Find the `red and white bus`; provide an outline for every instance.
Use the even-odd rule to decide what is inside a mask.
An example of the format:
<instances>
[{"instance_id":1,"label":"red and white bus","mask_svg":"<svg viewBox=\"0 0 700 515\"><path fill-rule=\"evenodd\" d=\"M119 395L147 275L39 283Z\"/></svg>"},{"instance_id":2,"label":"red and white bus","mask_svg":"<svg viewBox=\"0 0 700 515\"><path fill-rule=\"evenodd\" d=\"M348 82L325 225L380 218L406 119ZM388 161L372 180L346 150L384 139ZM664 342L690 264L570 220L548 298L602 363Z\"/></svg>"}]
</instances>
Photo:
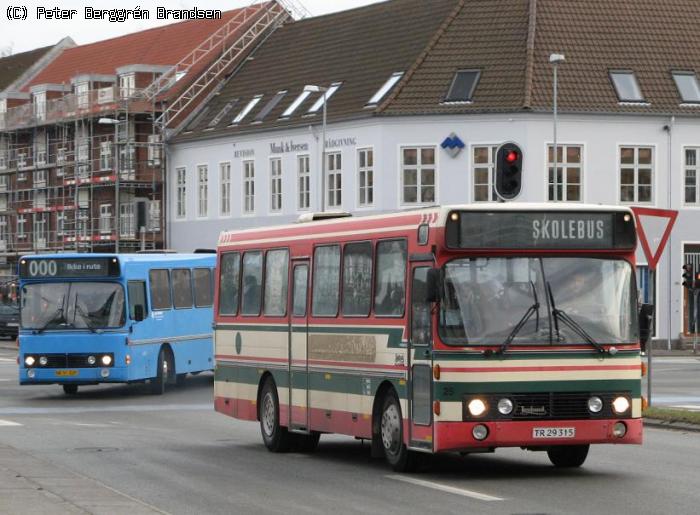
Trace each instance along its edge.
<instances>
[{"instance_id":1,"label":"red and white bus","mask_svg":"<svg viewBox=\"0 0 700 515\"><path fill-rule=\"evenodd\" d=\"M384 455L396 470L410 470L418 452L488 452L502 446L547 451L554 466L577 467L585 461L590 444L641 444L642 436L640 334L649 328L640 328L634 268L636 233L632 211L617 207L501 204L487 207L471 206L438 207L363 218L341 217L278 227L222 233L219 239L215 315L215 410L237 418L260 422L264 444L272 451L316 448L321 433L338 433L372 441L373 455Z\"/></svg>"}]
</instances>

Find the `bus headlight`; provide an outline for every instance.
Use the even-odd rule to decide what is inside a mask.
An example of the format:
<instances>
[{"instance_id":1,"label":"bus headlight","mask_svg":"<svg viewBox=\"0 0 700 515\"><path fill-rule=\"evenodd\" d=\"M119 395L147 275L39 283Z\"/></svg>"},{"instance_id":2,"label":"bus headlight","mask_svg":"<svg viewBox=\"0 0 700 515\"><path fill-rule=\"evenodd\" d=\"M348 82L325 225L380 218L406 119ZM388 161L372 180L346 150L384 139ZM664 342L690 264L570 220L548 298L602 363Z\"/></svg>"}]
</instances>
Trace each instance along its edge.
<instances>
[{"instance_id":1,"label":"bus headlight","mask_svg":"<svg viewBox=\"0 0 700 515\"><path fill-rule=\"evenodd\" d=\"M595 413L600 413L603 407L603 402L601 398L597 396L592 396L588 401L588 408L590 412Z\"/></svg>"},{"instance_id":2,"label":"bus headlight","mask_svg":"<svg viewBox=\"0 0 700 515\"><path fill-rule=\"evenodd\" d=\"M503 398L498 401L498 405L497 407L500 414L504 415L508 415L512 413L513 409L513 402L507 398Z\"/></svg>"},{"instance_id":3,"label":"bus headlight","mask_svg":"<svg viewBox=\"0 0 700 515\"><path fill-rule=\"evenodd\" d=\"M479 417L483 415L487 411L487 407L485 402L482 399L476 398L470 401L468 405L468 409L471 416L475 417Z\"/></svg>"},{"instance_id":4,"label":"bus headlight","mask_svg":"<svg viewBox=\"0 0 700 515\"><path fill-rule=\"evenodd\" d=\"M48 363L48 358L45 356L41 356L39 359L39 364L42 366L46 366Z\"/></svg>"},{"instance_id":5,"label":"bus headlight","mask_svg":"<svg viewBox=\"0 0 700 515\"><path fill-rule=\"evenodd\" d=\"M87 359L87 363L92 366L93 365L95 365L96 361L96 360L95 356L90 355Z\"/></svg>"},{"instance_id":6,"label":"bus headlight","mask_svg":"<svg viewBox=\"0 0 700 515\"><path fill-rule=\"evenodd\" d=\"M629 399L623 396L615 398L612 404L614 410L616 414L622 414L628 411L630 407L630 403Z\"/></svg>"},{"instance_id":7,"label":"bus headlight","mask_svg":"<svg viewBox=\"0 0 700 515\"><path fill-rule=\"evenodd\" d=\"M33 356L26 356L24 362L27 367L31 367L34 366L36 360L35 359Z\"/></svg>"},{"instance_id":8,"label":"bus headlight","mask_svg":"<svg viewBox=\"0 0 700 515\"><path fill-rule=\"evenodd\" d=\"M109 355L104 355L103 357L102 355L101 361L104 366L110 366L112 363L112 357Z\"/></svg>"}]
</instances>

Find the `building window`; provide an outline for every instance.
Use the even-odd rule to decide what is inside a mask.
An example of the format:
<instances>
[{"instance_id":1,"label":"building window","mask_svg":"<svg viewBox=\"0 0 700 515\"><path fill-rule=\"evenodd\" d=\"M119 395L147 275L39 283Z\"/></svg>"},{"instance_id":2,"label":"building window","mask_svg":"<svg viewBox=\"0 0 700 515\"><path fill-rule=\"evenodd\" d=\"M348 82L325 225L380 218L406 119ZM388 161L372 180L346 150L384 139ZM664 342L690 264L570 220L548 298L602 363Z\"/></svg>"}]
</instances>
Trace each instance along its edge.
<instances>
[{"instance_id":1,"label":"building window","mask_svg":"<svg viewBox=\"0 0 700 515\"><path fill-rule=\"evenodd\" d=\"M77 237L85 240L88 236L90 227L90 217L88 209L79 209L77 223Z\"/></svg>"},{"instance_id":2,"label":"building window","mask_svg":"<svg viewBox=\"0 0 700 515\"><path fill-rule=\"evenodd\" d=\"M621 147L620 152L620 198L622 202L637 203L651 203L653 200L653 192L652 188L653 180L653 147Z\"/></svg>"},{"instance_id":3,"label":"building window","mask_svg":"<svg viewBox=\"0 0 700 515\"><path fill-rule=\"evenodd\" d=\"M673 77L683 103L694 104L700 103L700 87L698 84L696 73L692 72L673 72Z\"/></svg>"},{"instance_id":4,"label":"building window","mask_svg":"<svg viewBox=\"0 0 700 515\"><path fill-rule=\"evenodd\" d=\"M254 161L243 161L243 182L244 204L244 213L250 214L255 212L255 172Z\"/></svg>"},{"instance_id":5,"label":"building window","mask_svg":"<svg viewBox=\"0 0 700 515\"><path fill-rule=\"evenodd\" d=\"M0 150L0 170L3 170L7 168L7 154L5 150Z\"/></svg>"},{"instance_id":6,"label":"building window","mask_svg":"<svg viewBox=\"0 0 700 515\"><path fill-rule=\"evenodd\" d=\"M221 201L220 210L220 214L224 216L229 216L231 213L231 163L220 163L220 197Z\"/></svg>"},{"instance_id":7,"label":"building window","mask_svg":"<svg viewBox=\"0 0 700 515\"><path fill-rule=\"evenodd\" d=\"M56 216L56 235L58 236L62 236L64 235L65 227L65 213L63 212L58 212Z\"/></svg>"},{"instance_id":8,"label":"building window","mask_svg":"<svg viewBox=\"0 0 700 515\"><path fill-rule=\"evenodd\" d=\"M456 72L448 92L445 98L445 102L471 102L480 77L480 70L461 70Z\"/></svg>"},{"instance_id":9,"label":"building window","mask_svg":"<svg viewBox=\"0 0 700 515\"><path fill-rule=\"evenodd\" d=\"M402 204L417 204L434 203L436 199L435 191L436 181L435 147L411 147L413 148L402 148L402 189L403 187L402 200Z\"/></svg>"},{"instance_id":10,"label":"building window","mask_svg":"<svg viewBox=\"0 0 700 515\"><path fill-rule=\"evenodd\" d=\"M131 73L132 74L126 74L119 77L120 90L120 94L121 98L128 98L134 94L136 89L135 82L135 74Z\"/></svg>"},{"instance_id":11,"label":"building window","mask_svg":"<svg viewBox=\"0 0 700 515\"><path fill-rule=\"evenodd\" d=\"M247 104L233 120L232 125L240 123L252 110L262 99L263 95L257 95Z\"/></svg>"},{"instance_id":12,"label":"building window","mask_svg":"<svg viewBox=\"0 0 700 515\"><path fill-rule=\"evenodd\" d=\"M17 218L17 236L18 240L22 240L26 239L26 216L24 215L18 215Z\"/></svg>"},{"instance_id":13,"label":"building window","mask_svg":"<svg viewBox=\"0 0 700 515\"><path fill-rule=\"evenodd\" d=\"M161 202L158 198L154 200L150 200L148 205L149 209L148 225L148 229L153 232L159 232L161 229Z\"/></svg>"},{"instance_id":14,"label":"building window","mask_svg":"<svg viewBox=\"0 0 700 515\"><path fill-rule=\"evenodd\" d=\"M377 105L394 87L403 76L405 72L396 72L386 81L367 103L367 107L372 107Z\"/></svg>"},{"instance_id":15,"label":"building window","mask_svg":"<svg viewBox=\"0 0 700 515\"><path fill-rule=\"evenodd\" d=\"M0 175L0 192L6 192L8 188L9 180L8 181L9 177L7 174L4 174Z\"/></svg>"},{"instance_id":16,"label":"building window","mask_svg":"<svg viewBox=\"0 0 700 515\"><path fill-rule=\"evenodd\" d=\"M286 95L287 91L280 91L263 107L256 117L254 121L261 124L266 117L281 101Z\"/></svg>"},{"instance_id":17,"label":"building window","mask_svg":"<svg viewBox=\"0 0 700 515\"><path fill-rule=\"evenodd\" d=\"M90 99L89 94L90 94L88 81L82 83L76 84L75 88L76 100L78 109L87 109L90 104Z\"/></svg>"},{"instance_id":18,"label":"building window","mask_svg":"<svg viewBox=\"0 0 700 515\"><path fill-rule=\"evenodd\" d=\"M361 207L371 207L374 203L374 162L373 149L360 149L358 152L358 205Z\"/></svg>"},{"instance_id":19,"label":"building window","mask_svg":"<svg viewBox=\"0 0 700 515\"><path fill-rule=\"evenodd\" d=\"M44 189L44 191L36 191L34 195L34 199L33 204L34 208L41 209L46 208L47 193Z\"/></svg>"},{"instance_id":20,"label":"building window","mask_svg":"<svg viewBox=\"0 0 700 515\"><path fill-rule=\"evenodd\" d=\"M176 217L181 219L186 217L186 168L177 168L176 171L176 189L177 187L176 196Z\"/></svg>"},{"instance_id":21,"label":"building window","mask_svg":"<svg viewBox=\"0 0 700 515\"><path fill-rule=\"evenodd\" d=\"M158 134L152 134L148 136L148 162L150 166L156 166L160 165L161 161L162 146L161 143L161 136Z\"/></svg>"},{"instance_id":22,"label":"building window","mask_svg":"<svg viewBox=\"0 0 700 515\"><path fill-rule=\"evenodd\" d=\"M200 165L197 167L198 173L198 216L202 218L207 216L208 212L208 169L207 165Z\"/></svg>"},{"instance_id":23,"label":"building window","mask_svg":"<svg viewBox=\"0 0 700 515\"><path fill-rule=\"evenodd\" d=\"M548 145L548 201L580 202L582 198L581 192L582 186L582 147L573 145L558 145L557 160L557 170L556 179L554 173L554 164L553 145Z\"/></svg>"},{"instance_id":24,"label":"building window","mask_svg":"<svg viewBox=\"0 0 700 515\"><path fill-rule=\"evenodd\" d=\"M33 229L34 235L34 244L37 249L42 249L46 247L46 233L47 213L36 213L34 216L34 225Z\"/></svg>"},{"instance_id":25,"label":"building window","mask_svg":"<svg viewBox=\"0 0 700 515\"><path fill-rule=\"evenodd\" d=\"M271 182L270 186L271 196L271 211L277 212L282 210L282 162L280 158L272 158L270 161L270 176Z\"/></svg>"},{"instance_id":26,"label":"building window","mask_svg":"<svg viewBox=\"0 0 700 515\"><path fill-rule=\"evenodd\" d=\"M305 100L310 96L311 92L309 91L303 91L282 114L281 119L288 118L292 115Z\"/></svg>"},{"instance_id":27,"label":"building window","mask_svg":"<svg viewBox=\"0 0 700 515\"><path fill-rule=\"evenodd\" d=\"M136 237L136 227L135 204L133 201L128 201L120 203L119 223L120 231L120 237L125 238L130 238L132 239Z\"/></svg>"},{"instance_id":28,"label":"building window","mask_svg":"<svg viewBox=\"0 0 700 515\"><path fill-rule=\"evenodd\" d=\"M322 92L320 96L308 111L308 114L314 114L318 112L324 105L337 91L341 87L342 83L338 82L333 84L324 92Z\"/></svg>"},{"instance_id":29,"label":"building window","mask_svg":"<svg viewBox=\"0 0 700 515\"><path fill-rule=\"evenodd\" d=\"M4 216L0 216L0 250L7 250L8 246L8 217L3 215Z\"/></svg>"},{"instance_id":30,"label":"building window","mask_svg":"<svg viewBox=\"0 0 700 515\"><path fill-rule=\"evenodd\" d=\"M684 200L686 204L696 205L700 203L699 189L700 167L699 163L700 153L700 148L685 148L685 155L684 182Z\"/></svg>"},{"instance_id":31,"label":"building window","mask_svg":"<svg viewBox=\"0 0 700 515\"><path fill-rule=\"evenodd\" d=\"M306 210L310 208L310 157L307 155L303 155L297 157L298 173L298 210Z\"/></svg>"},{"instance_id":32,"label":"building window","mask_svg":"<svg viewBox=\"0 0 700 515\"><path fill-rule=\"evenodd\" d=\"M335 152L327 154L327 181L328 207L342 207L342 154L339 152Z\"/></svg>"},{"instance_id":33,"label":"building window","mask_svg":"<svg viewBox=\"0 0 700 515\"><path fill-rule=\"evenodd\" d=\"M489 146L479 146L473 147L472 160L474 187L474 202L494 202L498 200L494 187L495 167L495 162L498 146L491 145Z\"/></svg>"},{"instance_id":34,"label":"building window","mask_svg":"<svg viewBox=\"0 0 700 515\"><path fill-rule=\"evenodd\" d=\"M100 211L99 228L100 232L105 233L110 233L112 230L112 204L101 204L100 207Z\"/></svg>"},{"instance_id":35,"label":"building window","mask_svg":"<svg viewBox=\"0 0 700 515\"><path fill-rule=\"evenodd\" d=\"M610 71L610 77L620 102L631 102L636 103L645 102L637 79L635 73L631 71Z\"/></svg>"},{"instance_id":36,"label":"building window","mask_svg":"<svg viewBox=\"0 0 700 515\"><path fill-rule=\"evenodd\" d=\"M112 146L110 141L104 141L100 143L100 170L109 170L111 167L111 150Z\"/></svg>"},{"instance_id":37,"label":"building window","mask_svg":"<svg viewBox=\"0 0 700 515\"><path fill-rule=\"evenodd\" d=\"M20 168L25 168L27 165L27 153L25 152L18 152L17 155L17 167Z\"/></svg>"},{"instance_id":38,"label":"building window","mask_svg":"<svg viewBox=\"0 0 700 515\"><path fill-rule=\"evenodd\" d=\"M35 115L38 121L43 121L46 119L46 92L39 92L34 94L34 105Z\"/></svg>"},{"instance_id":39,"label":"building window","mask_svg":"<svg viewBox=\"0 0 700 515\"><path fill-rule=\"evenodd\" d=\"M79 178L87 178L89 171L89 143L86 139L78 143L77 152L77 174Z\"/></svg>"},{"instance_id":40,"label":"building window","mask_svg":"<svg viewBox=\"0 0 700 515\"><path fill-rule=\"evenodd\" d=\"M47 172L44 168L44 170L38 170L34 172L34 186L37 187L45 187L47 183Z\"/></svg>"}]
</instances>

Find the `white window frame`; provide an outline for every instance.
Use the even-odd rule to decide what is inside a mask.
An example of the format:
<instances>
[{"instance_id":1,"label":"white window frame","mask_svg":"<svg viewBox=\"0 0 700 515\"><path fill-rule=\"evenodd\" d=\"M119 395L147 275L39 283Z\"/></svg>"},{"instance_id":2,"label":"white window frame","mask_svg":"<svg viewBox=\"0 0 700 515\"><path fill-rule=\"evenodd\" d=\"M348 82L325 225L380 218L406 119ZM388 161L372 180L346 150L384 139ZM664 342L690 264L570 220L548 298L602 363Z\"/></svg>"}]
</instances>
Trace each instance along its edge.
<instances>
[{"instance_id":1,"label":"white window frame","mask_svg":"<svg viewBox=\"0 0 700 515\"><path fill-rule=\"evenodd\" d=\"M635 204L650 205L654 205L656 192L656 146L649 144L619 144L617 154L617 193L620 204L629 205ZM650 168L651 172L651 180L649 185L651 189L649 201L639 201L639 168L645 169ZM626 186L634 186L634 196L633 200L622 200L622 168L629 169L633 169L634 177L634 183ZM639 165L639 149L650 149L652 154L650 165ZM622 164L622 148L630 148L634 149L634 164Z\"/></svg>"},{"instance_id":2,"label":"white window frame","mask_svg":"<svg viewBox=\"0 0 700 515\"><path fill-rule=\"evenodd\" d=\"M76 107L79 109L85 109L89 108L90 104L90 86L89 82L83 82L75 84Z\"/></svg>"},{"instance_id":3,"label":"white window frame","mask_svg":"<svg viewBox=\"0 0 700 515\"><path fill-rule=\"evenodd\" d=\"M108 234L112 232L113 225L112 222L112 203L104 203L99 206L100 213L99 224L99 228L100 232L104 234Z\"/></svg>"},{"instance_id":4,"label":"white window frame","mask_svg":"<svg viewBox=\"0 0 700 515\"><path fill-rule=\"evenodd\" d=\"M377 91L371 98L366 105L366 107L376 107L384 98L396 85L404 76L404 72L394 72L387 80Z\"/></svg>"},{"instance_id":5,"label":"white window frame","mask_svg":"<svg viewBox=\"0 0 700 515\"><path fill-rule=\"evenodd\" d=\"M251 215L255 213L255 160L244 160L242 163L243 174L242 172L243 185L242 189L243 199L243 215Z\"/></svg>"},{"instance_id":6,"label":"white window frame","mask_svg":"<svg viewBox=\"0 0 700 515\"><path fill-rule=\"evenodd\" d=\"M5 192L8 190L9 184L9 175L7 174L0 174L0 192Z\"/></svg>"},{"instance_id":7,"label":"white window frame","mask_svg":"<svg viewBox=\"0 0 700 515\"><path fill-rule=\"evenodd\" d=\"M112 141L101 141L100 144L100 170L111 170L112 146Z\"/></svg>"},{"instance_id":8,"label":"white window frame","mask_svg":"<svg viewBox=\"0 0 700 515\"><path fill-rule=\"evenodd\" d=\"M279 119L286 119L292 116L302 103L304 103L309 96L311 95L311 91L303 91L282 114Z\"/></svg>"},{"instance_id":9,"label":"white window frame","mask_svg":"<svg viewBox=\"0 0 700 515\"><path fill-rule=\"evenodd\" d=\"M47 194L46 190L40 190L34 192L33 206L38 209L42 209L46 208L47 202Z\"/></svg>"},{"instance_id":10,"label":"white window frame","mask_svg":"<svg viewBox=\"0 0 700 515\"><path fill-rule=\"evenodd\" d=\"M119 236L125 238L136 238L136 203L132 201L120 202L119 223Z\"/></svg>"},{"instance_id":11,"label":"white window frame","mask_svg":"<svg viewBox=\"0 0 700 515\"><path fill-rule=\"evenodd\" d=\"M22 214L17 216L17 232L16 230L18 240L24 240L27 238L26 229L26 216Z\"/></svg>"},{"instance_id":12,"label":"white window frame","mask_svg":"<svg viewBox=\"0 0 700 515\"><path fill-rule=\"evenodd\" d=\"M162 147L161 142L161 134L149 134L148 137L148 158L149 165L153 166L157 166L161 164Z\"/></svg>"},{"instance_id":13,"label":"white window frame","mask_svg":"<svg viewBox=\"0 0 700 515\"><path fill-rule=\"evenodd\" d=\"M312 105L307 112L308 115L313 115L317 113L321 110L325 103L327 103L343 84L342 82L338 82L330 84L326 91L322 92L317 100Z\"/></svg>"},{"instance_id":14,"label":"white window frame","mask_svg":"<svg viewBox=\"0 0 700 515\"><path fill-rule=\"evenodd\" d=\"M148 229L152 232L160 232L161 228L161 200L157 199L149 200L148 210L149 208Z\"/></svg>"},{"instance_id":15,"label":"white window frame","mask_svg":"<svg viewBox=\"0 0 700 515\"><path fill-rule=\"evenodd\" d=\"M56 235L59 236L63 236L65 231L65 212L63 211L58 211L56 217Z\"/></svg>"},{"instance_id":16,"label":"white window frame","mask_svg":"<svg viewBox=\"0 0 700 515\"><path fill-rule=\"evenodd\" d=\"M46 119L47 97L46 91L42 91L33 94L34 106L34 112L36 117L38 121L43 121Z\"/></svg>"},{"instance_id":17,"label":"white window frame","mask_svg":"<svg viewBox=\"0 0 700 515\"><path fill-rule=\"evenodd\" d=\"M33 179L35 187L45 187L47 184L47 169L42 169L40 170L35 170Z\"/></svg>"},{"instance_id":18,"label":"white window frame","mask_svg":"<svg viewBox=\"0 0 700 515\"><path fill-rule=\"evenodd\" d=\"M283 207L282 176L282 159L278 157L270 158L270 211L273 213L278 213L282 211Z\"/></svg>"},{"instance_id":19,"label":"white window frame","mask_svg":"<svg viewBox=\"0 0 700 515\"><path fill-rule=\"evenodd\" d=\"M231 162L222 162L219 164L220 178L220 216L231 216Z\"/></svg>"},{"instance_id":20,"label":"white window frame","mask_svg":"<svg viewBox=\"0 0 700 515\"><path fill-rule=\"evenodd\" d=\"M47 239L47 213L35 213L33 216L33 237L34 247L38 249L42 249L46 247Z\"/></svg>"},{"instance_id":21,"label":"white window frame","mask_svg":"<svg viewBox=\"0 0 700 515\"><path fill-rule=\"evenodd\" d=\"M233 120L231 125L236 125L243 121L245 118L263 98L263 95L255 95L246 105Z\"/></svg>"},{"instance_id":22,"label":"white window frame","mask_svg":"<svg viewBox=\"0 0 700 515\"><path fill-rule=\"evenodd\" d=\"M326 152L326 191L327 207L332 208L342 208L343 203L342 194L343 178L342 174L343 168L343 156L341 151Z\"/></svg>"},{"instance_id":23,"label":"white window frame","mask_svg":"<svg viewBox=\"0 0 700 515\"><path fill-rule=\"evenodd\" d=\"M374 205L375 194L374 190L375 182L374 165L375 163L374 148L372 147L357 148L357 204L358 208L372 208ZM365 164L363 167L361 156L365 154ZM367 177L371 175L371 185L368 184ZM369 196L372 200L368 202L368 193L372 193ZM371 156L371 165L369 164L368 156ZM364 194L364 202L363 199L363 192Z\"/></svg>"},{"instance_id":24,"label":"white window frame","mask_svg":"<svg viewBox=\"0 0 700 515\"><path fill-rule=\"evenodd\" d=\"M17 152L17 167L20 168L25 168L27 165L27 153L26 151L24 152Z\"/></svg>"},{"instance_id":25,"label":"white window frame","mask_svg":"<svg viewBox=\"0 0 700 515\"><path fill-rule=\"evenodd\" d=\"M306 211L310 209L311 203L311 195L310 160L310 154L302 154L297 156L297 209L300 211Z\"/></svg>"},{"instance_id":26,"label":"white window frame","mask_svg":"<svg viewBox=\"0 0 700 515\"><path fill-rule=\"evenodd\" d=\"M4 215L0 215L0 250L6 250L8 246L9 241L8 220L8 216Z\"/></svg>"},{"instance_id":27,"label":"white window frame","mask_svg":"<svg viewBox=\"0 0 700 515\"><path fill-rule=\"evenodd\" d=\"M700 207L700 147L696 146L684 146L682 156L683 167L682 188L682 193L683 205L689 207L696 208ZM693 151L695 155L695 165L687 165L687 152ZM693 188L695 200L689 203L686 198L686 193L689 187ZM689 186L688 179L688 172L693 172L694 174L693 184Z\"/></svg>"},{"instance_id":28,"label":"white window frame","mask_svg":"<svg viewBox=\"0 0 700 515\"><path fill-rule=\"evenodd\" d=\"M545 143L545 159L546 163L545 177L546 181L545 188L545 197L548 202L583 203L584 201L585 146L581 143L557 143L557 147L562 149L561 158L557 157L557 168L562 170L562 182L561 186L563 198L559 198L555 201L550 195L550 184L555 188L557 183L550 182L550 172L554 164L549 155L551 149L553 149L553 143ZM568 169L578 169L579 173L579 200L572 200L568 198L568 188L569 184ZM573 147L580 149L580 158L579 163L568 163L568 149Z\"/></svg>"},{"instance_id":29,"label":"white window frame","mask_svg":"<svg viewBox=\"0 0 700 515\"><path fill-rule=\"evenodd\" d=\"M208 164L199 164L197 167L197 182L198 186L197 190L198 194L197 201L197 218L208 218L208 199L209 191L208 182L209 184L208 175Z\"/></svg>"},{"instance_id":30,"label":"white window frame","mask_svg":"<svg viewBox=\"0 0 700 515\"><path fill-rule=\"evenodd\" d=\"M439 179L438 175L439 163L439 157L436 145L430 144L424 145L401 145L399 148L399 159L400 173L399 190L400 205L406 207L437 204L439 196L438 189ZM405 172L411 168L416 168L416 185L417 191L416 202L407 202L404 197L405 189ZM432 167L434 174L433 173L434 181L433 183L434 199L425 201L422 197L422 173L423 169L430 170ZM404 165L404 150L417 150L417 165ZM432 149L434 153L434 163L431 165L422 165L422 150Z\"/></svg>"},{"instance_id":31,"label":"white window frame","mask_svg":"<svg viewBox=\"0 0 700 515\"><path fill-rule=\"evenodd\" d=\"M495 165L497 150L500 144L488 143L473 143L470 148L470 155L472 178L472 187L471 192L473 203L484 204L498 202L498 197L495 191ZM476 190L477 186L488 186L490 195L488 200L477 200ZM488 184L482 183L477 183L476 169L488 169ZM478 149L487 149L488 153L488 159L487 163L476 163L476 153Z\"/></svg>"},{"instance_id":32,"label":"white window frame","mask_svg":"<svg viewBox=\"0 0 700 515\"><path fill-rule=\"evenodd\" d=\"M136 89L135 77L135 73L127 73L119 76L119 83L120 97L124 99L124 98L128 98L135 93Z\"/></svg>"},{"instance_id":33,"label":"white window frame","mask_svg":"<svg viewBox=\"0 0 700 515\"><path fill-rule=\"evenodd\" d=\"M176 168L176 208L175 219L185 219L187 211L186 207L187 201L187 192L186 169L185 167Z\"/></svg>"}]
</instances>

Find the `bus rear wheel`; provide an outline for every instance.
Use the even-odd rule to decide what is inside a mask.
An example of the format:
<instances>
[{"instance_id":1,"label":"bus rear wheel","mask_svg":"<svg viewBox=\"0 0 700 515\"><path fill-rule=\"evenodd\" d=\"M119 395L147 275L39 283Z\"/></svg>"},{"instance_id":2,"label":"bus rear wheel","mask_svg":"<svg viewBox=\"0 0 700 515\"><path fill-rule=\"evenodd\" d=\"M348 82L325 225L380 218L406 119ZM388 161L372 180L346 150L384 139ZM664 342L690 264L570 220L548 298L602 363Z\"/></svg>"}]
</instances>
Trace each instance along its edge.
<instances>
[{"instance_id":1,"label":"bus rear wheel","mask_svg":"<svg viewBox=\"0 0 700 515\"><path fill-rule=\"evenodd\" d=\"M292 436L285 427L280 426L280 416L279 401L276 386L271 377L268 377L263 386L260 397L261 401L259 407L259 417L262 437L265 445L269 451L277 453L288 452L293 442Z\"/></svg>"},{"instance_id":2,"label":"bus rear wheel","mask_svg":"<svg viewBox=\"0 0 700 515\"><path fill-rule=\"evenodd\" d=\"M407 449L403 441L403 422L400 404L396 395L392 390L385 398L381 414L380 427L380 435L385 456L388 462L396 472L409 472L415 469L417 460L415 454Z\"/></svg>"},{"instance_id":3,"label":"bus rear wheel","mask_svg":"<svg viewBox=\"0 0 700 515\"><path fill-rule=\"evenodd\" d=\"M73 395L77 394L78 390L78 385L70 384L65 384L63 385L62 385L64 393L67 395Z\"/></svg>"},{"instance_id":4,"label":"bus rear wheel","mask_svg":"<svg viewBox=\"0 0 700 515\"><path fill-rule=\"evenodd\" d=\"M590 445L576 445L572 446L558 446L550 448L547 452L549 458L553 465L558 468L576 468L582 466L586 459L589 451Z\"/></svg>"},{"instance_id":5,"label":"bus rear wheel","mask_svg":"<svg viewBox=\"0 0 700 515\"><path fill-rule=\"evenodd\" d=\"M157 375L150 380L150 390L153 395L163 395L169 378L171 367L169 355L162 347L159 352L156 368L157 366Z\"/></svg>"}]
</instances>

